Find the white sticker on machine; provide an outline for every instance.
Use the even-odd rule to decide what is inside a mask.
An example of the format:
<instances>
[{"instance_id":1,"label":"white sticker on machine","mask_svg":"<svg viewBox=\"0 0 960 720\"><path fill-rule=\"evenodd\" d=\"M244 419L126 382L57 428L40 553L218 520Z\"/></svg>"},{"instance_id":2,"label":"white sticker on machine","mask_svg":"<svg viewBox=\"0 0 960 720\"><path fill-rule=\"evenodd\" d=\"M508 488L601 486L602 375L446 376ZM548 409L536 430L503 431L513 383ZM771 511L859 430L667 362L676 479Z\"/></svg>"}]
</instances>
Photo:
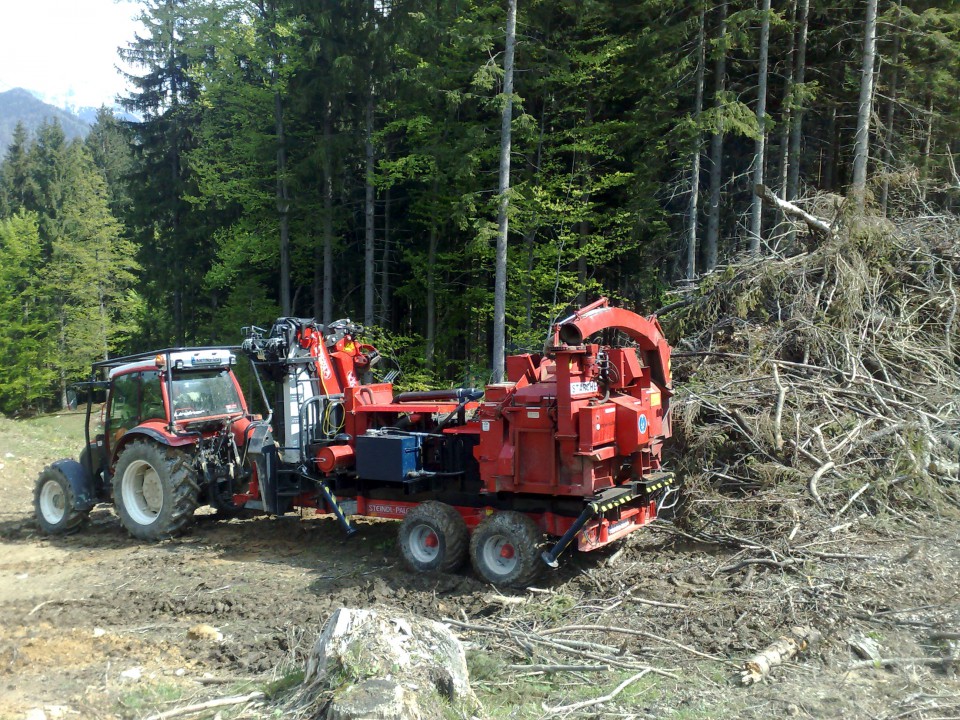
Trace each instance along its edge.
<instances>
[{"instance_id":1,"label":"white sticker on machine","mask_svg":"<svg viewBox=\"0 0 960 720\"><path fill-rule=\"evenodd\" d=\"M598 390L598 384L594 381L589 382L571 382L571 395L575 395L591 393L596 393Z\"/></svg>"}]
</instances>

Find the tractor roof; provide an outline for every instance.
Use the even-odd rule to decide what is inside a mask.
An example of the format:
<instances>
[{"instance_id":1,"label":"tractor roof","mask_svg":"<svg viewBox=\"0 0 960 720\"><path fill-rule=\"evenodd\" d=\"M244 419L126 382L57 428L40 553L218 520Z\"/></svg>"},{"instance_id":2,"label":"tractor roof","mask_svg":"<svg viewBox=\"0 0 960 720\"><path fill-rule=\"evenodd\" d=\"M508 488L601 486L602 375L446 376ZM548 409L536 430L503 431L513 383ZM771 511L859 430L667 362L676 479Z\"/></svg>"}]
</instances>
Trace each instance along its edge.
<instances>
[{"instance_id":1,"label":"tractor roof","mask_svg":"<svg viewBox=\"0 0 960 720\"><path fill-rule=\"evenodd\" d=\"M190 348L169 348L157 351L141 353L101 361L93 364L94 370L104 368L109 370L109 378L139 369L152 369L170 367L177 369L204 369L229 367L236 363L235 347L192 347Z\"/></svg>"}]
</instances>

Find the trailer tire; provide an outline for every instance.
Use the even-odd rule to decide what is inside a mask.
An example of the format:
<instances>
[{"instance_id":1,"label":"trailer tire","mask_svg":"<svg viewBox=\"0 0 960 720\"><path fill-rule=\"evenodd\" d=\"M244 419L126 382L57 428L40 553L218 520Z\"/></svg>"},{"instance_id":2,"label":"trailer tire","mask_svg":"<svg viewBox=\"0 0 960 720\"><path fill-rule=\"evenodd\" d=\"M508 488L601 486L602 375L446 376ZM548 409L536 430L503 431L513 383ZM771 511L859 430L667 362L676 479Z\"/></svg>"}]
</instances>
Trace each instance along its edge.
<instances>
[{"instance_id":1,"label":"trailer tire","mask_svg":"<svg viewBox=\"0 0 960 720\"><path fill-rule=\"evenodd\" d=\"M428 501L413 507L401 523L398 533L399 543L404 560L413 569L419 572L454 572L464 564L468 554L469 534L463 517L452 506L436 501Z\"/></svg>"},{"instance_id":2,"label":"trailer tire","mask_svg":"<svg viewBox=\"0 0 960 720\"><path fill-rule=\"evenodd\" d=\"M48 466L42 470L36 482L34 492L34 506L37 522L43 532L52 535L63 535L77 532L87 523L89 511L80 511L75 508L75 499L72 487L64 473L56 467Z\"/></svg>"},{"instance_id":3,"label":"trailer tire","mask_svg":"<svg viewBox=\"0 0 960 720\"><path fill-rule=\"evenodd\" d=\"M522 513L511 511L501 511L489 516L474 530L470 544L470 557L475 572L485 580L495 585L514 587L526 587L533 583L542 571L543 566L540 559L541 546L543 542L543 533L534 521Z\"/></svg>"},{"instance_id":4,"label":"trailer tire","mask_svg":"<svg viewBox=\"0 0 960 720\"><path fill-rule=\"evenodd\" d=\"M170 537L181 532L191 520L198 505L199 490L195 471L190 456L182 451L153 442L136 440L121 452L114 477L114 502L122 524L134 537L144 540L156 540Z\"/></svg>"}]
</instances>

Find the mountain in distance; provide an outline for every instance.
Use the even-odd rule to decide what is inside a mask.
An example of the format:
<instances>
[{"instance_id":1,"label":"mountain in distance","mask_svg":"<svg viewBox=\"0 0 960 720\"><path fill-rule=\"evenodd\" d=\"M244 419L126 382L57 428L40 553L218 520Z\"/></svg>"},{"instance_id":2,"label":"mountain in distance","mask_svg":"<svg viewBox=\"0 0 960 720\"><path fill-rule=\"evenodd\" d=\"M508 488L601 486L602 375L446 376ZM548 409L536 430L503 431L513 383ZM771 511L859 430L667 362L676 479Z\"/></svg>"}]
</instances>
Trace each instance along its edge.
<instances>
[{"instance_id":1,"label":"mountain in distance","mask_svg":"<svg viewBox=\"0 0 960 720\"><path fill-rule=\"evenodd\" d=\"M88 122L65 110L43 102L28 91L21 88L14 88L5 92L0 92L0 159L4 156L12 140L13 132L18 122L23 122L33 138L43 123L58 120L68 140L86 137L92 123Z\"/></svg>"},{"instance_id":2,"label":"mountain in distance","mask_svg":"<svg viewBox=\"0 0 960 720\"><path fill-rule=\"evenodd\" d=\"M96 121L100 107L85 106L75 110L74 114L81 120L92 126ZM140 122L140 118L121 109L115 106L112 110L114 117L122 121L131 122Z\"/></svg>"}]
</instances>

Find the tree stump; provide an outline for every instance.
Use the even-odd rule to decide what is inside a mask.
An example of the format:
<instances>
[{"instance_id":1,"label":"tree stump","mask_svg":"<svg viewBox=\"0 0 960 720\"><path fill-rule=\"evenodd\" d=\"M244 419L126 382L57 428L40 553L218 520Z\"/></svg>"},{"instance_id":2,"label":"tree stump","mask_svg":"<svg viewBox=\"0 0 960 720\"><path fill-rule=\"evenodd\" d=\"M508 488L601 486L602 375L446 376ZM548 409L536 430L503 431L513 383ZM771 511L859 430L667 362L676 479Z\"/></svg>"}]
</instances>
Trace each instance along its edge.
<instances>
[{"instance_id":1,"label":"tree stump","mask_svg":"<svg viewBox=\"0 0 960 720\"><path fill-rule=\"evenodd\" d=\"M339 608L328 620L307 659L303 688L309 693L335 692L326 720L418 720L443 716L439 706L447 704L466 713L472 713L480 707L470 686L464 651L459 641L447 627L434 621L415 617L388 616L373 610Z\"/></svg>"}]
</instances>

